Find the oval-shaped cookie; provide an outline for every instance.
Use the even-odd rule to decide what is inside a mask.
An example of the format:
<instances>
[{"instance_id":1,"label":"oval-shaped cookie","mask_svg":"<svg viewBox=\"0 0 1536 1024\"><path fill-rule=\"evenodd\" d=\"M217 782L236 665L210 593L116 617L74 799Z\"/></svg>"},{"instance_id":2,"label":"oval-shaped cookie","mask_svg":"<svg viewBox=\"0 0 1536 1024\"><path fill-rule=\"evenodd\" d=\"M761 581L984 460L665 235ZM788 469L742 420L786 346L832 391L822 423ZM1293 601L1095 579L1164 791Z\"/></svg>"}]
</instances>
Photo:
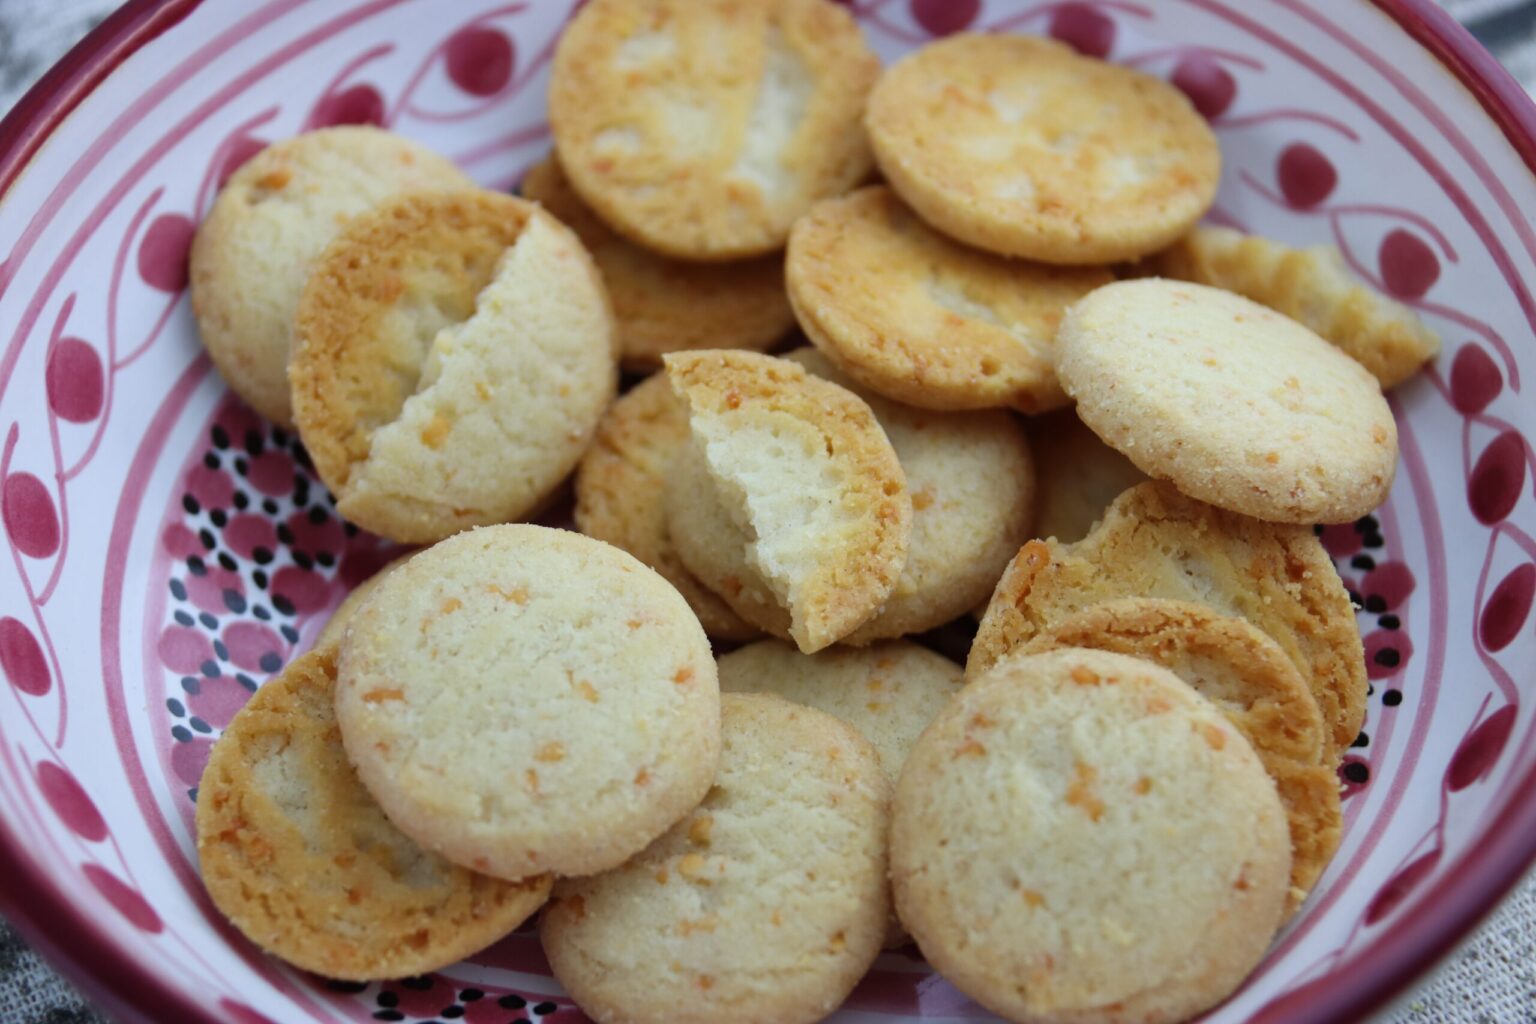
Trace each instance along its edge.
<instances>
[{"instance_id":1,"label":"oval-shaped cookie","mask_svg":"<svg viewBox=\"0 0 1536 1024\"><path fill-rule=\"evenodd\" d=\"M741 351L708 351L665 356L667 378L688 407L691 443L675 464L668 496L669 533L683 564L746 620L775 635L788 636L807 654L836 642L872 618L896 586L907 557L913 510L905 476L894 451L867 403L846 389L811 374L794 362Z\"/></svg>"},{"instance_id":2,"label":"oval-shaped cookie","mask_svg":"<svg viewBox=\"0 0 1536 1024\"><path fill-rule=\"evenodd\" d=\"M887 69L871 94L866 123L879 167L894 190L928 222L956 239L998 253L1060 264L1101 264L1149 254L1173 242L1195 224L1214 200L1221 167L1220 150L1211 129L1180 90L1143 72L1081 56L1062 44L1044 38L1002 34L956 34L912 53Z\"/></svg>"},{"instance_id":3,"label":"oval-shaped cookie","mask_svg":"<svg viewBox=\"0 0 1536 1024\"><path fill-rule=\"evenodd\" d=\"M610 406L576 472L574 520L580 532L628 551L667 579L686 599L709 636L725 640L750 640L760 635L760 630L747 623L684 566L667 532L666 487L673 463L690 442L686 409L663 373L642 382Z\"/></svg>"},{"instance_id":4,"label":"oval-shaped cookie","mask_svg":"<svg viewBox=\"0 0 1536 1024\"><path fill-rule=\"evenodd\" d=\"M344 126L317 130L271 144L231 174L194 237L189 256L190 299L202 342L226 383L258 413L285 427L293 424L287 369L293 344L294 317L310 267L347 221L399 193L428 190L454 190L472 187L473 182L447 160L418 143L370 126Z\"/></svg>"},{"instance_id":5,"label":"oval-shaped cookie","mask_svg":"<svg viewBox=\"0 0 1536 1024\"><path fill-rule=\"evenodd\" d=\"M898 913L928 960L963 993L1011 1020L1045 1024L1122 1021L1185 1021L1229 995L1260 961L1281 921L1291 866L1285 819L1274 785L1248 743L1222 713L1167 670L1134 657L1066 648L1046 654L1010 657L966 687L921 736L904 767L892 809L891 871Z\"/></svg>"},{"instance_id":6,"label":"oval-shaped cookie","mask_svg":"<svg viewBox=\"0 0 1536 1024\"><path fill-rule=\"evenodd\" d=\"M826 0L590 0L567 26L556 50L550 87L550 122L565 171L576 191L605 222L644 247L681 259L722 260L761 255L783 247L792 223L819 199L844 192L868 174L872 158L859 119L880 66L848 11Z\"/></svg>"},{"instance_id":7,"label":"oval-shaped cookie","mask_svg":"<svg viewBox=\"0 0 1536 1024\"><path fill-rule=\"evenodd\" d=\"M786 260L786 281L797 318L811 341L845 372L868 389L913 406L943 410L1013 407L1032 414L1067 403L1054 371L1054 338L1066 307L1114 277L1100 268L1064 268L1004 258L956 243L923 224L887 187L875 186L817 204L792 230Z\"/></svg>"},{"instance_id":8,"label":"oval-shaped cookie","mask_svg":"<svg viewBox=\"0 0 1536 1024\"><path fill-rule=\"evenodd\" d=\"M1001 578L975 638L966 668L971 679L1066 617L1104 601L1130 597L1152 597L1205 603L1225 615L1242 617L1274 639L1300 670L1320 710L1329 737L1328 762L1333 765L1356 738L1364 722L1367 683L1363 651L1352 604L1332 562L1311 529L1267 523L1218 509L1187 497L1166 483L1148 482L1126 491L1112 504L1097 527L1078 543L1066 545L1050 540L1028 542Z\"/></svg>"},{"instance_id":9,"label":"oval-shaped cookie","mask_svg":"<svg viewBox=\"0 0 1536 1024\"><path fill-rule=\"evenodd\" d=\"M1337 850L1341 838L1342 818L1338 779L1332 761L1325 758L1329 743L1317 705L1296 667L1272 639L1244 620L1222 615L1200 603L1146 598L1129 598L1099 603L1057 622L1022 648L1026 654L1073 647L1107 651L1141 658L1167 668L1222 710L1249 742L1273 780L1286 813L1292 848L1291 878L1287 904L1290 914L1299 908Z\"/></svg>"},{"instance_id":10,"label":"oval-shaped cookie","mask_svg":"<svg viewBox=\"0 0 1536 1024\"><path fill-rule=\"evenodd\" d=\"M806 1024L823 1019L840 1005L877 956L887 922L886 841L890 785L870 744L849 725L825 713L766 695L733 694L722 697L722 747L719 775L702 804L647 849L614 871L588 878L562 880L540 923L540 936L555 976L585 1013L601 1024Z\"/></svg>"},{"instance_id":11,"label":"oval-shaped cookie","mask_svg":"<svg viewBox=\"0 0 1536 1024\"><path fill-rule=\"evenodd\" d=\"M648 373L660 367L661 356L672 351L709 348L740 348L763 352L794 327L794 316L785 293L782 257L774 256L713 265L669 259L635 245L613 231L588 208L570 186L554 153L528 172L520 189L525 198L538 202L577 234L600 270L613 305L621 363L628 372Z\"/></svg>"},{"instance_id":12,"label":"oval-shaped cookie","mask_svg":"<svg viewBox=\"0 0 1536 1024\"><path fill-rule=\"evenodd\" d=\"M851 383L817 349L803 348L785 355L816 375L848 388L867 402L891 444L906 477L913 508L907 556L896 585L875 616L840 642L856 645L926 631L952 621L987 599L1011 557L1029 535L1035 492L1033 464L1027 439L1016 417L1002 410L946 414L911 408L868 393Z\"/></svg>"},{"instance_id":13,"label":"oval-shaped cookie","mask_svg":"<svg viewBox=\"0 0 1536 1024\"><path fill-rule=\"evenodd\" d=\"M199 785L196 822L198 857L203 881L216 907L256 945L298 967L331 978L366 980L418 975L446 966L495 942L535 912L549 895L551 876L541 875L517 882L502 881L457 866L408 839L390 821L359 780L343 749L333 707L336 651L327 645L292 662L281 675L265 684L236 715L213 748Z\"/></svg>"},{"instance_id":14,"label":"oval-shaped cookie","mask_svg":"<svg viewBox=\"0 0 1536 1024\"><path fill-rule=\"evenodd\" d=\"M574 468L615 390L617 375L612 318L600 278L579 240L553 217L523 199L482 191L403 196L353 220L317 262L299 305L291 376L296 423L321 478L336 496L338 511L357 525L403 543L429 543L470 527L516 520L535 512Z\"/></svg>"},{"instance_id":15,"label":"oval-shaped cookie","mask_svg":"<svg viewBox=\"0 0 1536 1024\"><path fill-rule=\"evenodd\" d=\"M1106 442L1154 478L1169 480L1185 493L1218 506L1268 521L1305 524L1348 522L1367 514L1384 500L1395 474L1398 441L1395 421L1376 380L1361 365L1299 323L1241 296L1201 285L1157 279L1119 281L1094 292L1071 308L1058 333L1057 371L1082 420Z\"/></svg>"},{"instance_id":16,"label":"oval-shaped cookie","mask_svg":"<svg viewBox=\"0 0 1536 1024\"><path fill-rule=\"evenodd\" d=\"M643 848L701 800L714 775L719 746L718 679L706 636L684 600L671 585L628 553L570 531L511 524L469 531L419 553L385 579L356 613L341 643L336 710L346 748L366 786L402 831L453 861L499 877L517 878L547 871L574 876L607 870Z\"/></svg>"},{"instance_id":17,"label":"oval-shaped cookie","mask_svg":"<svg viewBox=\"0 0 1536 1024\"><path fill-rule=\"evenodd\" d=\"M1368 288L1352 274L1336 246L1320 245L1300 249L1224 227L1200 226L1149 262L1163 276L1221 288L1244 296L1299 321L1365 367L1385 390L1404 382L1441 351L1441 340L1411 309Z\"/></svg>"}]
</instances>

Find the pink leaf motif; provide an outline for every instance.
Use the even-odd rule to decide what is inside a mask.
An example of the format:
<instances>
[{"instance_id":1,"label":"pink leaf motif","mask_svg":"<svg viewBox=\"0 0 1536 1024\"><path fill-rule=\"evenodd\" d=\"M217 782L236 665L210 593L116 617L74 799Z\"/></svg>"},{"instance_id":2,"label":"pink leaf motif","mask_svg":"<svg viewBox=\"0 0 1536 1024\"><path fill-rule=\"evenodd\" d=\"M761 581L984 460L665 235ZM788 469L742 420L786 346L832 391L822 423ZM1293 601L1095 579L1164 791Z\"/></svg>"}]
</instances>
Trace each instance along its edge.
<instances>
[{"instance_id":1,"label":"pink leaf motif","mask_svg":"<svg viewBox=\"0 0 1536 1024\"><path fill-rule=\"evenodd\" d=\"M1237 81L1219 62L1202 53L1193 53L1181 59L1176 66L1171 77L1171 82L1188 96L1197 110L1208 119L1214 119L1226 111L1234 100L1237 92Z\"/></svg>"},{"instance_id":2,"label":"pink leaf motif","mask_svg":"<svg viewBox=\"0 0 1536 1024\"><path fill-rule=\"evenodd\" d=\"M35 771L38 786L49 805L62 822L79 836L93 842L99 842L107 837L108 829L96 806L80 784L68 770L50 760L37 763Z\"/></svg>"},{"instance_id":3,"label":"pink leaf motif","mask_svg":"<svg viewBox=\"0 0 1536 1024\"><path fill-rule=\"evenodd\" d=\"M504 33L488 27L471 25L455 33L449 40L445 48L445 60L448 76L460 89L472 95L484 97L494 95L504 88L511 79L515 64L515 51L513 43Z\"/></svg>"},{"instance_id":4,"label":"pink leaf motif","mask_svg":"<svg viewBox=\"0 0 1536 1024\"><path fill-rule=\"evenodd\" d=\"M910 0L910 10L915 21L932 36L941 37L969 28L974 22L980 10L980 0Z\"/></svg>"},{"instance_id":5,"label":"pink leaf motif","mask_svg":"<svg viewBox=\"0 0 1536 1024\"><path fill-rule=\"evenodd\" d=\"M1107 57L1114 47L1117 31L1113 20L1087 3L1064 3L1052 15L1048 33L1054 38L1066 43L1084 55L1099 58Z\"/></svg>"},{"instance_id":6,"label":"pink leaf motif","mask_svg":"<svg viewBox=\"0 0 1536 1024\"><path fill-rule=\"evenodd\" d=\"M31 696L44 696L51 690L51 675L42 648L30 630L14 617L0 618L0 666L13 686L20 691Z\"/></svg>"},{"instance_id":7,"label":"pink leaf motif","mask_svg":"<svg viewBox=\"0 0 1536 1024\"><path fill-rule=\"evenodd\" d=\"M1480 637L1484 647L1491 651L1499 651L1513 641L1526 621L1536 595L1536 565L1525 563L1512 570L1495 588L1484 607L1479 622Z\"/></svg>"},{"instance_id":8,"label":"pink leaf motif","mask_svg":"<svg viewBox=\"0 0 1536 1024\"><path fill-rule=\"evenodd\" d=\"M1497 710L1464 737L1450 761L1445 776L1445 784L1451 792L1461 791L1486 776L1501 755L1515 725L1517 705L1509 704Z\"/></svg>"},{"instance_id":9,"label":"pink leaf motif","mask_svg":"<svg viewBox=\"0 0 1536 1024\"><path fill-rule=\"evenodd\" d=\"M189 248L196 229L190 219L180 214L161 214L149 227L140 244L137 263L140 276L147 283L158 290L172 294L180 292L187 285Z\"/></svg>"},{"instance_id":10,"label":"pink leaf motif","mask_svg":"<svg viewBox=\"0 0 1536 1024\"><path fill-rule=\"evenodd\" d=\"M384 101L377 89L367 84L361 83L323 98L312 111L308 123L310 129L343 125L382 125L384 118Z\"/></svg>"},{"instance_id":11,"label":"pink leaf motif","mask_svg":"<svg viewBox=\"0 0 1536 1024\"><path fill-rule=\"evenodd\" d=\"M1277 163L1276 173L1279 186L1288 203L1297 208L1312 208L1327 199L1337 184L1338 176L1335 167L1323 153L1307 143L1292 143L1282 152Z\"/></svg>"},{"instance_id":12,"label":"pink leaf motif","mask_svg":"<svg viewBox=\"0 0 1536 1024\"><path fill-rule=\"evenodd\" d=\"M1486 351L1476 344L1469 343L1462 346L1458 351L1453 362L1450 381L1453 405L1465 416L1482 412L1502 391L1503 381L1500 371Z\"/></svg>"},{"instance_id":13,"label":"pink leaf motif","mask_svg":"<svg viewBox=\"0 0 1536 1024\"><path fill-rule=\"evenodd\" d=\"M1368 600L1374 596L1384 602L1385 610L1397 609L1415 589L1415 580L1411 571L1405 564L1397 562L1384 562L1369 572L1360 583L1360 594Z\"/></svg>"},{"instance_id":14,"label":"pink leaf motif","mask_svg":"<svg viewBox=\"0 0 1536 1024\"><path fill-rule=\"evenodd\" d=\"M158 915L141 894L113 874L95 864L84 864L81 871L103 897L127 920L140 930L155 934L163 931L163 923Z\"/></svg>"},{"instance_id":15,"label":"pink leaf motif","mask_svg":"<svg viewBox=\"0 0 1536 1024\"><path fill-rule=\"evenodd\" d=\"M1471 509L1477 518L1487 526L1505 520L1516 504L1525 481L1526 465L1526 453L1524 438L1516 431L1507 431L1496 438L1479 456L1470 475L1468 486L1468 498Z\"/></svg>"},{"instance_id":16,"label":"pink leaf motif","mask_svg":"<svg viewBox=\"0 0 1536 1024\"><path fill-rule=\"evenodd\" d=\"M60 525L51 495L41 480L29 473L12 473L5 481L0 493L0 518L15 545L22 553L34 558L46 558L57 552L60 542Z\"/></svg>"},{"instance_id":17,"label":"pink leaf motif","mask_svg":"<svg viewBox=\"0 0 1536 1024\"><path fill-rule=\"evenodd\" d=\"M1376 894L1367 908L1363 919L1366 926L1373 925L1392 913L1412 891L1432 873L1441 858L1441 850L1436 848L1413 860L1409 864L1397 871Z\"/></svg>"},{"instance_id":18,"label":"pink leaf motif","mask_svg":"<svg viewBox=\"0 0 1536 1024\"><path fill-rule=\"evenodd\" d=\"M67 337L61 339L50 349L45 370L45 389L50 407L57 416L73 423L85 423L96 419L103 407L105 390L102 360L94 348L83 340Z\"/></svg>"},{"instance_id":19,"label":"pink leaf motif","mask_svg":"<svg viewBox=\"0 0 1536 1024\"><path fill-rule=\"evenodd\" d=\"M1378 254L1378 260L1383 281L1394 296L1405 299L1420 299L1439 278L1441 270L1439 260L1426 242L1406 230L1399 228L1388 233L1381 243Z\"/></svg>"}]
</instances>

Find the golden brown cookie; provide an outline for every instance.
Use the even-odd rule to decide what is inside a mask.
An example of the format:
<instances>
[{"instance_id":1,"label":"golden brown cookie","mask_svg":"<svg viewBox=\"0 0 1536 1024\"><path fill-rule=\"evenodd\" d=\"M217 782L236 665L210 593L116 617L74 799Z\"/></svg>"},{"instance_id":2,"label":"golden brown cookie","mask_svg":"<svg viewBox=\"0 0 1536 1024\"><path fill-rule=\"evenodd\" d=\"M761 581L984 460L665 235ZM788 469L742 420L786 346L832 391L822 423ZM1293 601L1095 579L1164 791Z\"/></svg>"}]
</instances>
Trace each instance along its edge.
<instances>
[{"instance_id":1,"label":"golden brown cookie","mask_svg":"<svg viewBox=\"0 0 1536 1024\"><path fill-rule=\"evenodd\" d=\"M1206 122L1176 87L1142 72L1081 56L1054 40L1016 35L956 34L914 52L885 71L870 97L866 123L879 167L894 190L929 223L961 241L1001 254L1064 264L1099 264L1136 257L1165 247L1193 227L1214 199L1222 164L1217 141Z\"/></svg>"},{"instance_id":2,"label":"golden brown cookie","mask_svg":"<svg viewBox=\"0 0 1536 1024\"><path fill-rule=\"evenodd\" d=\"M1397 426L1377 381L1356 362L1299 323L1239 295L1202 285L1161 279L1119 281L1099 289L1074 305L1063 321L1057 337L1057 373L1084 423L1153 478L1170 480L1185 493L1218 506L1270 521L1307 524L1349 522L1364 516L1383 502L1396 472Z\"/></svg>"},{"instance_id":3,"label":"golden brown cookie","mask_svg":"<svg viewBox=\"0 0 1536 1024\"><path fill-rule=\"evenodd\" d=\"M1262 958L1282 918L1291 865L1284 813L1272 782L1249 744L1219 710L1166 669L1135 657L1071 648L1008 658L965 687L920 737L902 771L892 812L891 873L898 913L930 963L962 992L1007 1019L1035 1024L1170 1024L1191 1019L1233 992Z\"/></svg>"},{"instance_id":4,"label":"golden brown cookie","mask_svg":"<svg viewBox=\"0 0 1536 1024\"><path fill-rule=\"evenodd\" d=\"M1300 249L1224 227L1200 226L1150 261L1152 268L1163 276L1218 287L1244 296L1299 321L1363 365L1386 390L1410 378L1442 349L1440 339L1412 310L1371 290L1354 277L1335 246L1319 245Z\"/></svg>"},{"instance_id":5,"label":"golden brown cookie","mask_svg":"<svg viewBox=\"0 0 1536 1024\"><path fill-rule=\"evenodd\" d=\"M669 259L632 244L603 223L575 194L553 153L526 175L520 191L526 198L537 201L578 235L600 270L613 305L622 366L629 372L648 373L659 367L662 355L674 351L709 348L738 348L760 351L768 349L794 326L794 316L785 293L782 257L775 255L743 261L710 265Z\"/></svg>"},{"instance_id":6,"label":"golden brown cookie","mask_svg":"<svg viewBox=\"0 0 1536 1024\"><path fill-rule=\"evenodd\" d=\"M225 382L260 414L285 427L293 424L287 369L293 342L294 316L309 269L346 222L395 195L421 190L454 190L472 187L474 183L446 159L416 142L370 126L341 126L317 130L271 144L232 173L193 239L189 257L190 298L201 339Z\"/></svg>"},{"instance_id":7,"label":"golden brown cookie","mask_svg":"<svg viewBox=\"0 0 1536 1024\"><path fill-rule=\"evenodd\" d=\"M678 259L721 260L761 255L782 247L795 220L821 198L846 191L868 174L872 157L858 121L880 66L848 11L826 0L591 0L566 27L555 55L549 101L551 125L565 171L576 191L603 220L636 243Z\"/></svg>"},{"instance_id":8,"label":"golden brown cookie","mask_svg":"<svg viewBox=\"0 0 1536 1024\"><path fill-rule=\"evenodd\" d=\"M1274 780L1286 814L1292 845L1291 880L1287 904L1290 914L1299 908L1337 849L1341 836L1342 816L1337 775L1331 760L1324 761L1328 740L1318 707L1296 666L1268 636L1244 620L1220 614L1200 603L1149 598L1128 598L1100 603L1059 621L1021 648L1026 654L1071 647L1108 651L1145 659L1168 669L1221 709L1247 739Z\"/></svg>"},{"instance_id":9,"label":"golden brown cookie","mask_svg":"<svg viewBox=\"0 0 1536 1024\"><path fill-rule=\"evenodd\" d=\"M722 699L722 748L719 774L703 803L663 836L621 867L596 877L562 880L540 923L540 936L555 976L584 1012L601 1024L805 1024L823 1019L841 1004L877 956L889 914L886 872L890 787L873 748L854 728L828 714L768 695L729 694Z\"/></svg>"},{"instance_id":10,"label":"golden brown cookie","mask_svg":"<svg viewBox=\"0 0 1536 1024\"><path fill-rule=\"evenodd\" d=\"M889 440L905 473L914 510L907 557L897 584L876 616L843 639L842 643L861 644L926 631L952 621L986 600L1011 557L1029 535L1035 489L1033 465L1026 436L1017 418L1002 409L946 414L911 408L864 392L845 378L818 350L806 346L785 355L817 375L848 388L868 403Z\"/></svg>"},{"instance_id":11,"label":"golden brown cookie","mask_svg":"<svg viewBox=\"0 0 1536 1024\"><path fill-rule=\"evenodd\" d=\"M405 543L429 543L470 527L519 519L537 510L577 463L615 390L617 377L612 318L600 278L577 238L550 215L522 199L479 190L404 196L352 221L318 261L299 305L296 348L290 369L296 422L320 477L337 497L340 513L363 528Z\"/></svg>"},{"instance_id":12,"label":"golden brown cookie","mask_svg":"<svg viewBox=\"0 0 1536 1024\"><path fill-rule=\"evenodd\" d=\"M903 469L869 405L848 390L811 374L794 362L741 351L706 351L665 356L667 378L687 406L692 441L676 464L668 499L669 534L684 565L748 621L776 635L789 635L805 653L815 652L847 635L874 616L897 585L908 554L913 508Z\"/></svg>"},{"instance_id":13,"label":"golden brown cookie","mask_svg":"<svg viewBox=\"0 0 1536 1024\"><path fill-rule=\"evenodd\" d=\"M645 380L617 400L604 415L593 442L576 470L574 519L580 532L626 550L666 578L686 598L709 637L725 640L749 640L761 634L688 571L677 554L667 532L666 487L672 464L690 442L686 408L674 394L664 373Z\"/></svg>"},{"instance_id":14,"label":"golden brown cookie","mask_svg":"<svg viewBox=\"0 0 1536 1024\"><path fill-rule=\"evenodd\" d=\"M337 651L329 645L293 661L282 675L266 683L235 717L212 750L198 789L197 846L203 881L216 907L259 947L299 967L334 979L365 980L422 974L450 964L493 943L534 913L549 895L552 878L546 875L510 883L466 870L422 848L396 829L360 782L343 749L332 703Z\"/></svg>"},{"instance_id":15,"label":"golden brown cookie","mask_svg":"<svg viewBox=\"0 0 1536 1024\"><path fill-rule=\"evenodd\" d=\"M1129 490L1113 503L1098 526L1077 544L1065 545L1052 541L1030 541L1019 552L1000 581L972 646L966 674L973 679L1004 655L1030 642L1062 619L1100 602L1127 597L1151 597L1203 602L1223 614L1244 618L1275 640L1304 676L1328 731L1330 765L1353 742L1363 725L1367 687L1363 652L1352 605L1332 563L1315 535L1307 528L1266 523L1215 508L1185 496L1166 483L1148 482Z\"/></svg>"},{"instance_id":16,"label":"golden brown cookie","mask_svg":"<svg viewBox=\"0 0 1536 1024\"><path fill-rule=\"evenodd\" d=\"M1056 329L1068 305L1114 278L1106 269L1063 268L1005 258L957 244L921 222L888 187L875 186L822 202L794 225L786 257L786 281L798 320L815 345L852 378L873 391L913 406L944 410L1010 407L1036 413L1068 402L1053 370Z\"/></svg>"},{"instance_id":17,"label":"golden brown cookie","mask_svg":"<svg viewBox=\"0 0 1536 1024\"><path fill-rule=\"evenodd\" d=\"M1030 420L1029 435L1037 472L1035 536L1071 543L1083 538L1122 492L1148 478L1126 458L1108 446L1079 419L1075 411L1068 409Z\"/></svg>"}]
</instances>

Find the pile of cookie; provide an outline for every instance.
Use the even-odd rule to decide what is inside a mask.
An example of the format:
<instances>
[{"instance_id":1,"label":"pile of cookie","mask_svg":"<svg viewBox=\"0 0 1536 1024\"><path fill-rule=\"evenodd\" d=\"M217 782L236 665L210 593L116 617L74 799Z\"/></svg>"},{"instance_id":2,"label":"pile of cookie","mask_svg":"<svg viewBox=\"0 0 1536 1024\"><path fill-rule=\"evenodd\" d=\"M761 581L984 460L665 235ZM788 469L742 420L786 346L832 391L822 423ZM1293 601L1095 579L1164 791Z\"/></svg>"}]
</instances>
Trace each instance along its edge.
<instances>
[{"instance_id":1,"label":"pile of cookie","mask_svg":"<svg viewBox=\"0 0 1536 1024\"><path fill-rule=\"evenodd\" d=\"M1158 79L1022 35L952 35L883 70L845 9L827 0L589 0L564 29L548 98L557 151L528 173L518 198L477 189L442 157L375 128L329 128L272 145L233 174L194 241L193 306L206 347L231 386L264 416L296 427L342 514L364 529L422 548L352 594L310 651L261 688L216 744L198 793L197 836L203 877L214 903L257 945L305 969L346 980L418 975L475 953L533 916L556 978L595 1021L815 1021L837 1009L882 950L910 942L961 991L1012 1021L1183 1021L1234 992L1305 900L1340 842L1339 758L1361 730L1367 684L1352 604L1311 526L1357 519L1383 501L1394 477L1397 432L1384 393L1436 354L1438 341L1409 311L1352 281L1336 256L1198 224L1215 197L1222 159L1213 133L1183 94ZM912 637L974 629L964 667ZM575 531L536 524L573 477Z\"/></svg>"}]
</instances>

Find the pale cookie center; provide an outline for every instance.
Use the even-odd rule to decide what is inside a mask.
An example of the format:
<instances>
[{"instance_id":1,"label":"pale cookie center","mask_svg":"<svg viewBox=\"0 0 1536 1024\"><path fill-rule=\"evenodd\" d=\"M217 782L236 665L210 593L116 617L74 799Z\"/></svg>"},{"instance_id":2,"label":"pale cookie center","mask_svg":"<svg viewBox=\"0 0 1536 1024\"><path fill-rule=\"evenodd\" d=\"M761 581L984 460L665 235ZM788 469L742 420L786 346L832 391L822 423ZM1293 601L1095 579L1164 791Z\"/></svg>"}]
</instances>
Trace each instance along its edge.
<instances>
[{"instance_id":1,"label":"pale cookie center","mask_svg":"<svg viewBox=\"0 0 1536 1024\"><path fill-rule=\"evenodd\" d=\"M999 329L1032 350L1040 347L1041 341L1026 326L1005 320L993 305L974 299L960 288L940 277L930 277L926 283L927 295L931 300L944 309L959 316L984 323Z\"/></svg>"},{"instance_id":2,"label":"pale cookie center","mask_svg":"<svg viewBox=\"0 0 1536 1024\"><path fill-rule=\"evenodd\" d=\"M797 181L785 165L784 159L808 111L814 90L814 75L778 28L768 28L764 69L745 131L742 149L728 174L756 186L771 205L793 196L797 190Z\"/></svg>"},{"instance_id":3,"label":"pale cookie center","mask_svg":"<svg viewBox=\"0 0 1536 1024\"><path fill-rule=\"evenodd\" d=\"M846 527L838 499L845 487L845 473L828 452L819 431L786 414L769 414L758 423L724 425L718 417L696 414L692 424L695 435L703 441L704 457L732 516L744 525L750 538L746 557L761 572L778 599L798 621L804 585L835 553L837 539Z\"/></svg>"}]
</instances>

